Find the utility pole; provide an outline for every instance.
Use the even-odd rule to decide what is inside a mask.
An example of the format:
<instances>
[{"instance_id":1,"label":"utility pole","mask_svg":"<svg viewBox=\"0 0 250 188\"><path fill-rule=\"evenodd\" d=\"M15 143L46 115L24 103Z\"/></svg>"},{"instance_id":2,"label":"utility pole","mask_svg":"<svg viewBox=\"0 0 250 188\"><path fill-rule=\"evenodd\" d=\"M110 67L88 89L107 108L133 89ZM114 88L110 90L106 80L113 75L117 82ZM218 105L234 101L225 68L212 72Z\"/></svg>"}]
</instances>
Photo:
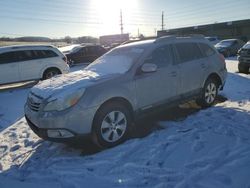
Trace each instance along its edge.
<instances>
[{"instance_id":1,"label":"utility pole","mask_svg":"<svg viewBox=\"0 0 250 188\"><path fill-rule=\"evenodd\" d=\"M164 29L164 12L162 10L162 26L161 24L162 28L162 32Z\"/></svg>"},{"instance_id":2,"label":"utility pole","mask_svg":"<svg viewBox=\"0 0 250 188\"><path fill-rule=\"evenodd\" d=\"M120 10L120 24L121 34L123 34L123 23L122 10Z\"/></svg>"}]
</instances>

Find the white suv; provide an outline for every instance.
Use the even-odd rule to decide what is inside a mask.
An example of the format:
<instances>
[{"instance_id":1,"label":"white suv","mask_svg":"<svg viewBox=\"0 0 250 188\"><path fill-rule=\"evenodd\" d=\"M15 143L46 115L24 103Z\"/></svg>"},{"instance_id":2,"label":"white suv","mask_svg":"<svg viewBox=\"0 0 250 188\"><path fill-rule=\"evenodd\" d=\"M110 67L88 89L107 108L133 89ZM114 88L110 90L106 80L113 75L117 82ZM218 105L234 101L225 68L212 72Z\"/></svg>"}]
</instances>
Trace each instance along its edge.
<instances>
[{"instance_id":1,"label":"white suv","mask_svg":"<svg viewBox=\"0 0 250 188\"><path fill-rule=\"evenodd\" d=\"M69 67L67 64L67 60L65 56L56 48L52 46L39 45L14 46L0 47L0 84L4 84L17 82L24 81L40 79L47 79L58 74L65 73L69 73Z\"/></svg>"}]
</instances>

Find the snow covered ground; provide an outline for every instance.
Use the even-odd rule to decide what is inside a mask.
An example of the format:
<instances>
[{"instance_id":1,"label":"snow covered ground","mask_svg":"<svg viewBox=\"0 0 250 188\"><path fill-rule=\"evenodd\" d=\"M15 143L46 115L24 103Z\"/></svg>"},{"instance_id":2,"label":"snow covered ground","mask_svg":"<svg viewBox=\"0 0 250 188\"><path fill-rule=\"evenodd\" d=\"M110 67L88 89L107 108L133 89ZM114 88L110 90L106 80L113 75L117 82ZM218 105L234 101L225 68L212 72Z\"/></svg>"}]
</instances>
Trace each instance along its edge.
<instances>
[{"instance_id":1,"label":"snow covered ground","mask_svg":"<svg viewBox=\"0 0 250 188\"><path fill-rule=\"evenodd\" d=\"M162 129L156 129L149 135L143 138L137 138L131 139L117 147L93 154L86 155L85 149L77 149L64 145L41 140L29 129L23 117L23 106L30 87L25 87L0 91L0 188L15 187L24 188L35 187L71 188L84 187L145 187L208 188L213 187L250 188L250 75L241 74L237 73L237 61L233 58L227 59L228 77L225 89L221 94L229 99L208 109L197 111L188 116L177 121L160 119L155 123Z\"/></svg>"}]
</instances>

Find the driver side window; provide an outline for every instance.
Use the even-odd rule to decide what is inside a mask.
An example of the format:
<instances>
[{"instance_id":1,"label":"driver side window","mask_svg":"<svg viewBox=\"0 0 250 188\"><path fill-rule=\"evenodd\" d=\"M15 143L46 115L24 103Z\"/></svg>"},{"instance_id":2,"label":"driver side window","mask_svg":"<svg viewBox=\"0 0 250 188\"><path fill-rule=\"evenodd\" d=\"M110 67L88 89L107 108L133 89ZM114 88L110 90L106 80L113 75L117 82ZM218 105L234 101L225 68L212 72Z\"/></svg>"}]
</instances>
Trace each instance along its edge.
<instances>
[{"instance_id":1,"label":"driver side window","mask_svg":"<svg viewBox=\"0 0 250 188\"><path fill-rule=\"evenodd\" d=\"M172 62L172 58L170 52L170 45L165 45L167 46L158 47L160 48L155 49L147 59L150 59L151 63L156 64L158 68L164 67L168 65Z\"/></svg>"}]
</instances>

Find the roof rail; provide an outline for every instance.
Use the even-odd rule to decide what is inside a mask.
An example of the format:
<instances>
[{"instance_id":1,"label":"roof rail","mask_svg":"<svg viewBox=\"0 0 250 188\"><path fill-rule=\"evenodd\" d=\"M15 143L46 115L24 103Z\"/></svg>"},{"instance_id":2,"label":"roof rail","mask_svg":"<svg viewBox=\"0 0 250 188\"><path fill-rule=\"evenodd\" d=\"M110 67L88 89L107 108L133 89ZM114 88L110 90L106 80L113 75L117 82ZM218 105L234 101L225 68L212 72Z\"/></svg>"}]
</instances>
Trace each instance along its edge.
<instances>
[{"instance_id":1,"label":"roof rail","mask_svg":"<svg viewBox=\"0 0 250 188\"><path fill-rule=\"evenodd\" d=\"M157 43L169 40L173 40L177 38L183 38L187 37L186 38L188 37L198 39L204 39L205 37L204 35L200 34L190 34L186 35L168 35L161 37L158 38L154 41Z\"/></svg>"},{"instance_id":2,"label":"roof rail","mask_svg":"<svg viewBox=\"0 0 250 188\"><path fill-rule=\"evenodd\" d=\"M12 46L5 46L8 47L11 49L18 49L28 47L41 47L54 48L54 46L50 45L16 45Z\"/></svg>"},{"instance_id":3,"label":"roof rail","mask_svg":"<svg viewBox=\"0 0 250 188\"><path fill-rule=\"evenodd\" d=\"M184 35L179 35L175 37L183 37L183 38L187 37L194 38L201 39L205 38L205 36L201 34L188 34Z\"/></svg>"},{"instance_id":4,"label":"roof rail","mask_svg":"<svg viewBox=\"0 0 250 188\"><path fill-rule=\"evenodd\" d=\"M190 34L190 37L197 38L204 38L206 37L202 34Z\"/></svg>"},{"instance_id":5,"label":"roof rail","mask_svg":"<svg viewBox=\"0 0 250 188\"><path fill-rule=\"evenodd\" d=\"M159 43L165 41L173 40L177 38L176 37L175 35L168 35L160 37L155 40L155 43Z\"/></svg>"}]
</instances>

